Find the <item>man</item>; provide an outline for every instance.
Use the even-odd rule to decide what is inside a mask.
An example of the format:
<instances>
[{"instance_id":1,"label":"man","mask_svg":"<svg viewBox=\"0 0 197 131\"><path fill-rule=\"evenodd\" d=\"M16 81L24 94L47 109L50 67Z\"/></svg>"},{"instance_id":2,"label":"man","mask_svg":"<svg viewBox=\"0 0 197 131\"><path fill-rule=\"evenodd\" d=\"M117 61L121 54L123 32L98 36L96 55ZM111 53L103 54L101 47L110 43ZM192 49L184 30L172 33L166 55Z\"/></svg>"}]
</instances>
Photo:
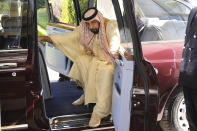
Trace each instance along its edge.
<instances>
[{"instance_id":1,"label":"man","mask_svg":"<svg viewBox=\"0 0 197 131\"><path fill-rule=\"evenodd\" d=\"M114 58L117 57L120 50L120 40L119 31L117 27L117 23L115 21L111 21L104 19L101 13L95 8L89 8L83 15L83 20L81 21L80 26L76 28L73 32L62 35L56 35L45 37L39 37L37 41L47 41L54 44L53 45L57 48L62 51L65 55L71 59L74 63L69 74L69 77L76 81L79 85L83 87L84 91L84 95L83 95L77 100L72 105L80 105L84 103L86 105L89 103L96 103L89 123L89 127L96 127L100 125L101 119L109 115L111 111L112 97L112 89L114 70Z\"/></svg>"},{"instance_id":2,"label":"man","mask_svg":"<svg viewBox=\"0 0 197 131\"><path fill-rule=\"evenodd\" d=\"M190 131L197 131L197 119L196 121L197 115L197 29L196 31L197 23L197 7L192 9L188 18L188 22L186 30L185 42L183 50L183 57L180 70L180 76L179 81L180 87L183 87L183 90L186 107L187 119L189 123L189 125Z\"/></svg>"}]
</instances>

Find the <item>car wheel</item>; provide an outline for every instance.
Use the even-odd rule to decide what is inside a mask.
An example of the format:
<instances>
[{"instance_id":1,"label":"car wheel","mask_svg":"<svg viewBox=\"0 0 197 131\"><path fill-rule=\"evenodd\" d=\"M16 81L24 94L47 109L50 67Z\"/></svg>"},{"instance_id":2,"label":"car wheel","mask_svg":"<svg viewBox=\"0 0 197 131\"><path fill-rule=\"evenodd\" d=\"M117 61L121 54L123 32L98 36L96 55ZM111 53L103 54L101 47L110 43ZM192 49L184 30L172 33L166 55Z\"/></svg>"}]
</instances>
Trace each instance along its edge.
<instances>
[{"instance_id":1,"label":"car wheel","mask_svg":"<svg viewBox=\"0 0 197 131\"><path fill-rule=\"evenodd\" d=\"M189 125L186 116L186 109L184 100L184 96L182 90L177 90L171 95L165 107L163 116L161 122L160 120L160 125L163 130L164 131L189 131Z\"/></svg>"}]
</instances>

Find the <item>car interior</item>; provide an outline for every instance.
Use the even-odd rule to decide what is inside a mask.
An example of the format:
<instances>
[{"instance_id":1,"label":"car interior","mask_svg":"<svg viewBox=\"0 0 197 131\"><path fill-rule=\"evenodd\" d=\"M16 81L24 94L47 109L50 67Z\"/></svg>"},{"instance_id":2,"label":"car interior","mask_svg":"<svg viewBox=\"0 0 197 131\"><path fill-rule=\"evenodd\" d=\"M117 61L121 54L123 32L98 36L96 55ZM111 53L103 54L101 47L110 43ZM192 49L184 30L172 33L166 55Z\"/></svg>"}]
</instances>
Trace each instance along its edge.
<instances>
[{"instance_id":1,"label":"car interior","mask_svg":"<svg viewBox=\"0 0 197 131\"><path fill-rule=\"evenodd\" d=\"M25 2L21 2L23 3L22 9L18 9L18 6L16 1L14 2L13 2L9 5L11 10L3 12L0 15L0 40L3 41L0 45L0 49L27 49L28 47L26 43L25 37L26 35L27 26L26 13L25 13L27 6Z\"/></svg>"},{"instance_id":2,"label":"car interior","mask_svg":"<svg viewBox=\"0 0 197 131\"><path fill-rule=\"evenodd\" d=\"M17 42L18 44L20 40L21 39L16 37L20 37L21 27L21 19L17 17L3 16L1 18L1 23L3 30L2 34L4 35L2 36L1 37L2 41L4 41L3 43L5 44L1 45L1 49L5 49L14 48L12 47L17 46Z\"/></svg>"},{"instance_id":3,"label":"car interior","mask_svg":"<svg viewBox=\"0 0 197 131\"><path fill-rule=\"evenodd\" d=\"M88 126L89 121L95 104L93 103L86 105L77 106L73 106L72 103L73 102L77 99L83 94L83 88L76 84L76 82L71 79L68 78L68 79L62 82L58 81L50 81L50 89L44 86L48 84L46 83L42 83L43 85L43 96L44 100L43 103L46 116L50 119L51 127L53 129L62 129L79 127ZM49 32L48 35L59 33L64 33L73 30L69 30L69 25L64 24L64 28L67 29L65 32L63 30L53 26L54 27L49 27L48 25L52 25L50 24L47 25L48 32ZM101 122L101 126L108 125L112 125L112 119L110 114L108 117L104 118ZM49 49L47 48L52 48L51 51L53 48L56 52L52 54L59 56L58 57L59 60L62 56L56 55L60 52L56 50L58 49L54 49L51 44L47 43L46 50L47 51L51 50ZM64 56L63 56L61 61L66 62L64 69L71 68L68 65L70 60ZM41 80L42 78L46 78L47 74L48 73L44 72L44 68L42 73L42 68L41 71ZM43 56L41 55L40 54L40 59L41 68L46 64L41 60ZM46 60L47 66L49 61L46 54ZM53 52L49 52L50 55ZM49 59L53 57L52 55ZM127 117L129 117L130 118L131 117L127 115ZM59 68L55 69L57 71L58 69Z\"/></svg>"},{"instance_id":4,"label":"car interior","mask_svg":"<svg viewBox=\"0 0 197 131\"><path fill-rule=\"evenodd\" d=\"M66 76L65 75L66 79L65 81L50 81L48 85L48 83L42 83L43 93L43 108L45 112L46 117L50 119L50 124L52 129L63 129L81 127L87 127L95 104L91 103L87 105L73 106L72 103L73 102L79 98L83 93L83 89L74 81ZM73 30L75 26L76 25L68 24L64 24L63 27L64 29L56 27L55 28L53 24L47 24L47 30L49 27L48 25L52 26L54 30L48 30L49 34L47 35L52 35L52 34L69 32ZM43 63L43 58L46 53L42 52L39 56L41 70L41 79L46 79L42 81L47 81L47 79L48 75L46 71L45 72L46 66L44 62ZM69 73L72 63L68 58L64 56L60 56L59 59L62 58L61 61L66 63L63 68L67 71L62 72L65 73ZM112 125L112 121L111 116L110 114L109 116L103 119L101 123L101 126L106 125ZM53 47L52 48L57 52L49 52L50 55L59 55L57 54L61 52ZM50 62L50 59L56 59L51 56L50 58L44 59L46 63ZM46 51L50 51L49 47L45 47ZM53 46L49 43L45 44L50 47ZM42 45L39 46L42 47ZM50 86L50 88L47 87Z\"/></svg>"},{"instance_id":5,"label":"car interior","mask_svg":"<svg viewBox=\"0 0 197 131\"><path fill-rule=\"evenodd\" d=\"M148 0L145 2L141 0L135 0L136 4L136 9L137 17L141 20L144 25L143 29L140 34L140 37L142 42L151 41L158 41L158 42L162 40L164 41L175 40L181 40L184 38L185 34L185 30L187 23L187 17L189 13L189 11L188 7L184 6L178 2L172 0L168 1L152 0ZM155 7L150 10L151 6ZM156 13L154 13L158 11L160 12ZM145 5L149 5L150 6L145 6Z\"/></svg>"},{"instance_id":6,"label":"car interior","mask_svg":"<svg viewBox=\"0 0 197 131\"><path fill-rule=\"evenodd\" d=\"M151 41L168 40L172 40L183 39L185 34L185 30L187 22L187 21L169 20L160 20L157 18L141 18L145 26L144 27L141 36L141 41Z\"/></svg>"}]
</instances>

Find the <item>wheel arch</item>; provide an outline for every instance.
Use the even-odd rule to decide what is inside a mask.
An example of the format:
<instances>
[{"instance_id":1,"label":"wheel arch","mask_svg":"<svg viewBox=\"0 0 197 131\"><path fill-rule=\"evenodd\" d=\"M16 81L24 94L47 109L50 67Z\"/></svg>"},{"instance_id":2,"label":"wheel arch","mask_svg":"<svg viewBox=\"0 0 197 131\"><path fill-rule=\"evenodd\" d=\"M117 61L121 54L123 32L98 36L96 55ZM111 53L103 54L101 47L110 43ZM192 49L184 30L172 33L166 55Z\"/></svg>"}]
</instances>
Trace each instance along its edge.
<instances>
[{"instance_id":1,"label":"wheel arch","mask_svg":"<svg viewBox=\"0 0 197 131\"><path fill-rule=\"evenodd\" d=\"M183 89L182 88L182 87L179 86L177 82L174 87L173 85L173 89L172 87L171 91L169 91L169 93L166 99L164 104L163 104L161 109L159 113L158 111L158 115L157 120L158 122L161 121L161 120L163 116L164 110L166 106L167 102L168 102L170 97L174 95L173 94L178 92Z\"/></svg>"}]
</instances>

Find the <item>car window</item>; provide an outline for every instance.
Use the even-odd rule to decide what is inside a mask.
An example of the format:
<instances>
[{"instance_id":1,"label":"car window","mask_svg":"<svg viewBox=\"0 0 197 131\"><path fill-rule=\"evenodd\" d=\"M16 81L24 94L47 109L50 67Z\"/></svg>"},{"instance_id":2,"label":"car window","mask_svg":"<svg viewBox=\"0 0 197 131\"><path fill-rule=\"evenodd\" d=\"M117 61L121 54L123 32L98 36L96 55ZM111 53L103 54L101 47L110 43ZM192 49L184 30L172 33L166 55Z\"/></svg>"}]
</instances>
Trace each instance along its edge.
<instances>
[{"instance_id":1,"label":"car window","mask_svg":"<svg viewBox=\"0 0 197 131\"><path fill-rule=\"evenodd\" d=\"M57 22L65 23L70 24L74 24L76 25L77 23L76 18L76 14L74 6L74 4L73 0L51 0L50 2L52 6L53 11L53 15L56 19ZM81 12L82 15L83 13L88 7L88 0L78 0Z\"/></svg>"},{"instance_id":2,"label":"car window","mask_svg":"<svg viewBox=\"0 0 197 131\"><path fill-rule=\"evenodd\" d=\"M0 43L0 47L1 51L3 49L28 48L28 46L25 40L25 39L27 35L27 12L27 8L28 2L25 0L1 0L0 3Z\"/></svg>"},{"instance_id":3,"label":"car window","mask_svg":"<svg viewBox=\"0 0 197 131\"><path fill-rule=\"evenodd\" d=\"M185 5L184 4L177 1L171 0L163 1L165 0L152 0L164 10L165 10L167 14L166 13L166 18L169 19L173 19L182 20L186 21L190 11L190 9ZM162 20L162 17L161 18Z\"/></svg>"},{"instance_id":4,"label":"car window","mask_svg":"<svg viewBox=\"0 0 197 131\"><path fill-rule=\"evenodd\" d=\"M46 5L46 1L44 0L37 0L37 7L36 5L37 9L37 23L39 27L37 28L44 28L45 30L47 23L48 25L48 10Z\"/></svg>"},{"instance_id":5,"label":"car window","mask_svg":"<svg viewBox=\"0 0 197 131\"><path fill-rule=\"evenodd\" d=\"M140 33L141 41L151 41L172 40L177 40L184 39L186 26L187 21L190 10L186 5L175 0L145 0L147 1L139 0L135 0L135 4L136 12L137 16L144 25L143 29Z\"/></svg>"}]
</instances>

